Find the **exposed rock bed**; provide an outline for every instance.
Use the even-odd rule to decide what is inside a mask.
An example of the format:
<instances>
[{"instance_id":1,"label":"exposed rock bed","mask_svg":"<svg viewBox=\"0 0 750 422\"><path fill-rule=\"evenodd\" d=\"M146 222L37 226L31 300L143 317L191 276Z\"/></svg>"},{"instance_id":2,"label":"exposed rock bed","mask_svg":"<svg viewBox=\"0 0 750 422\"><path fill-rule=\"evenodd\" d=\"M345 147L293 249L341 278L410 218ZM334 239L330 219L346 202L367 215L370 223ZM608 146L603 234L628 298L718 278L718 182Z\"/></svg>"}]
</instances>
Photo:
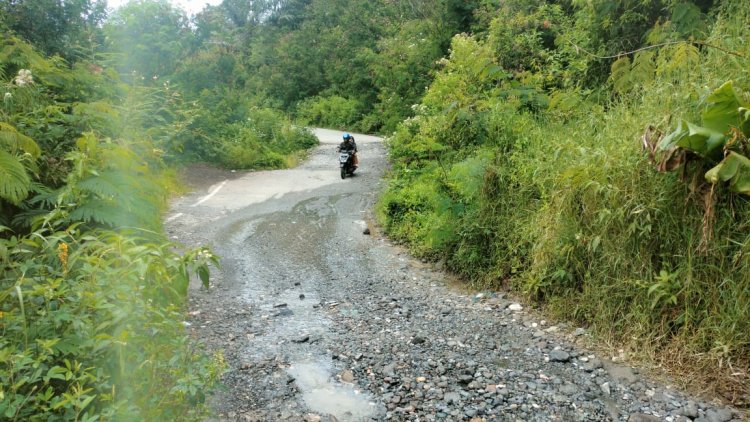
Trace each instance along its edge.
<instances>
[{"instance_id":1,"label":"exposed rock bed","mask_svg":"<svg viewBox=\"0 0 750 422\"><path fill-rule=\"evenodd\" d=\"M574 346L576 337L588 335L583 328L549 324L517 302L498 292L465 295L447 286L444 274L411 258L370 229L364 220L375 199L385 162L382 147L376 142L362 147L364 168L355 179L277 197L236 211L208 201L197 204L198 194L176 202L172 211L186 214L167 225L171 235L189 245L211 244L224 261L210 291L191 288L191 314L187 322L197 342L212 350L223 350L229 368L212 403L217 420L279 421L386 420L520 421L579 420L644 421L700 421L721 422L741 419L741 414L730 408L689 396L648 378L637 370ZM301 169L313 171L329 166L330 145L321 147ZM252 190L252 179L242 176L228 183L247 183Z\"/></svg>"}]
</instances>

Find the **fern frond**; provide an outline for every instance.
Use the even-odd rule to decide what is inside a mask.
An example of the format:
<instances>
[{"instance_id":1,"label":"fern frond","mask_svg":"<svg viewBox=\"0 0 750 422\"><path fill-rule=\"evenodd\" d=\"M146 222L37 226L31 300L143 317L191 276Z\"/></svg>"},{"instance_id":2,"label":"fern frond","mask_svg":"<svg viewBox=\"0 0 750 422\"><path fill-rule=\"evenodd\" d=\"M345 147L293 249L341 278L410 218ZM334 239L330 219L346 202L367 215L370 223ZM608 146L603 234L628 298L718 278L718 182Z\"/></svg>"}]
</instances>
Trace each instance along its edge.
<instances>
[{"instance_id":1,"label":"fern frond","mask_svg":"<svg viewBox=\"0 0 750 422\"><path fill-rule=\"evenodd\" d=\"M101 197L112 198L122 196L122 175L115 171L111 170L105 170L96 175L92 175L77 183L77 188L87 192L93 193Z\"/></svg>"},{"instance_id":2,"label":"fern frond","mask_svg":"<svg viewBox=\"0 0 750 422\"><path fill-rule=\"evenodd\" d=\"M686 37L691 36L696 37L702 34L706 31L706 25L703 14L698 6L689 2L683 2L676 5L672 14L671 21L678 33Z\"/></svg>"},{"instance_id":3,"label":"fern frond","mask_svg":"<svg viewBox=\"0 0 750 422\"><path fill-rule=\"evenodd\" d=\"M41 154L41 150L34 140L29 137L22 134L13 126L6 123L0 122L0 146L5 146L5 150L13 154L20 150L29 154L35 159Z\"/></svg>"},{"instance_id":4,"label":"fern frond","mask_svg":"<svg viewBox=\"0 0 750 422\"><path fill-rule=\"evenodd\" d=\"M654 51L642 51L635 54L630 72L630 79L633 84L644 84L654 79L656 68L654 61Z\"/></svg>"},{"instance_id":5,"label":"fern frond","mask_svg":"<svg viewBox=\"0 0 750 422\"><path fill-rule=\"evenodd\" d=\"M88 223L94 222L107 225L114 227L122 226L123 221L128 219L126 215L123 215L123 211L119 209L114 201L99 199L89 199L79 206L69 214L70 221L82 221Z\"/></svg>"},{"instance_id":6,"label":"fern frond","mask_svg":"<svg viewBox=\"0 0 750 422\"><path fill-rule=\"evenodd\" d=\"M632 85L630 74L631 72L631 64L630 59L626 56L625 56L615 61L611 66L611 74L609 79L613 84L614 88L617 92L622 93L629 91Z\"/></svg>"},{"instance_id":7,"label":"fern frond","mask_svg":"<svg viewBox=\"0 0 750 422\"><path fill-rule=\"evenodd\" d=\"M46 207L50 208L54 206L60 193L59 190L53 190L42 184L34 182L31 183L30 192L35 195L27 202L31 205L38 207Z\"/></svg>"},{"instance_id":8,"label":"fern frond","mask_svg":"<svg viewBox=\"0 0 750 422\"><path fill-rule=\"evenodd\" d=\"M16 157L1 149L0 150L0 198L7 200L13 204L17 204L27 197L31 181L23 165Z\"/></svg>"},{"instance_id":9,"label":"fern frond","mask_svg":"<svg viewBox=\"0 0 750 422\"><path fill-rule=\"evenodd\" d=\"M32 227L37 219L43 218L49 215L49 210L43 209L30 209L15 214L12 218L12 223L14 227L28 228Z\"/></svg>"},{"instance_id":10,"label":"fern frond","mask_svg":"<svg viewBox=\"0 0 750 422\"><path fill-rule=\"evenodd\" d=\"M657 70L659 74L667 74L671 73L678 75L689 69L696 67L700 64L700 52L696 46L688 42L677 44L674 48L666 49L659 54L660 58L660 63Z\"/></svg>"},{"instance_id":11,"label":"fern frond","mask_svg":"<svg viewBox=\"0 0 750 422\"><path fill-rule=\"evenodd\" d=\"M127 227L153 228L159 224L159 210L154 199L158 192L154 187L145 177L132 174L116 169L107 169L94 176L89 177L79 182L75 187L85 194L79 205L70 215L70 219L74 221L94 222L107 225L114 228Z\"/></svg>"}]
</instances>

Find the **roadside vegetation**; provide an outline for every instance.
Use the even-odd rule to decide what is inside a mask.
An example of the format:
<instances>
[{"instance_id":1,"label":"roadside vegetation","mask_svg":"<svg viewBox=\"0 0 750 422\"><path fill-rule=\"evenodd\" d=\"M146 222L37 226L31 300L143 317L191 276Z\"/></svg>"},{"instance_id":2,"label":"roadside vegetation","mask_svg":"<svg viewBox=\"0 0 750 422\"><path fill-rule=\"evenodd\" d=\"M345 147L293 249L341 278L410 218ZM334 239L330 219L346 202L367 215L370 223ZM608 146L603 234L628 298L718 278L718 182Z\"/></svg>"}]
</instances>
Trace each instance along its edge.
<instances>
[{"instance_id":1,"label":"roadside vegetation","mask_svg":"<svg viewBox=\"0 0 750 422\"><path fill-rule=\"evenodd\" d=\"M73 0L63 2L20 0L0 3L0 311L0 420L201 420L206 399L224 369L221 355L209 355L191 342L184 327L187 287L192 276L208 287L208 267L219 263L207 248L179 252L162 232L161 218L169 193L177 189L176 168L197 159L235 168L250 169L287 167L317 141L309 130L294 125L281 111L271 108L244 89L245 72L229 51L212 50L210 40L201 38L202 29L166 1L134 1L109 14L103 1Z\"/></svg>"},{"instance_id":2,"label":"roadside vegetation","mask_svg":"<svg viewBox=\"0 0 750 422\"><path fill-rule=\"evenodd\" d=\"M750 4L745 1L544 1L226 0L191 17L165 0L135 0L111 12L98 0L10 0L0 6L0 416L12 420L177 420L202 418L205 399L223 370L221 355L209 356L190 342L183 325L189 277L196 276L207 286L209 265L217 260L206 248L178 253L162 233L161 214L176 183L175 168L192 161L207 161L235 169L286 168L317 141L305 124L387 134L393 168L377 214L389 235L408 244L417 255L442 262L477 288L510 288L560 317L587 325L600 336L712 381L717 391L736 404L750 404L750 203L750 110Z\"/></svg>"},{"instance_id":3,"label":"roadside vegetation","mask_svg":"<svg viewBox=\"0 0 750 422\"><path fill-rule=\"evenodd\" d=\"M748 153L750 82L750 51L748 47L750 8L747 2L652 2L654 9L627 9L628 2L540 3L517 0L504 3L485 31L454 36L450 53L412 116L400 125L388 141L394 167L389 185L379 204L380 220L390 235L408 243L416 254L443 262L478 288L505 286L523 294L557 316L589 326L602 338L626 345L638 355L656 352L664 365L708 378L726 398L738 404L749 404L750 308L750 162Z\"/></svg>"},{"instance_id":4,"label":"roadside vegetation","mask_svg":"<svg viewBox=\"0 0 750 422\"><path fill-rule=\"evenodd\" d=\"M208 264L216 261L209 251L200 249L178 254L161 231L161 216L173 178L157 145L163 130L149 122L159 113L161 91L122 83L117 73L83 59L67 61L58 56L48 57L25 41L5 32L0 45L0 76L3 98L0 108L0 420L180 420L201 418L205 398L223 369L221 355L209 356L190 343L183 324L189 274L197 274L208 283Z\"/></svg>"},{"instance_id":5,"label":"roadside vegetation","mask_svg":"<svg viewBox=\"0 0 750 422\"><path fill-rule=\"evenodd\" d=\"M378 210L380 221L390 236L407 243L416 254L445 264L478 288L509 288L526 296L557 316L587 325L603 339L626 346L640 356L655 354L666 366L700 375L736 404L750 403L750 324L749 220L750 168L747 143L750 95L748 31L749 6L744 1L541 1L412 1L408 2L311 0L251 4L226 0L220 7L204 11L205 16L224 16L230 30L211 32L213 42L245 52L246 84L263 102L291 114L303 123L386 134L394 169Z\"/></svg>"}]
</instances>

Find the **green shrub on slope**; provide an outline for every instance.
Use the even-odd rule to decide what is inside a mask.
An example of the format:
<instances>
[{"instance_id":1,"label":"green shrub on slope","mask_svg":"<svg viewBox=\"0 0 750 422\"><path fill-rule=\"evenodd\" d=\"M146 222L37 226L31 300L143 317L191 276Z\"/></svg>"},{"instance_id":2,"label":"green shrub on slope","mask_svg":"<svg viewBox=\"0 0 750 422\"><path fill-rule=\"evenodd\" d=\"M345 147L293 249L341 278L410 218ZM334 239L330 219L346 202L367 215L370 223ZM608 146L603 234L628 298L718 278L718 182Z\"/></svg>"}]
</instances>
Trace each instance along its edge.
<instances>
[{"instance_id":1,"label":"green shrub on slope","mask_svg":"<svg viewBox=\"0 0 750 422\"><path fill-rule=\"evenodd\" d=\"M531 11L509 11L491 25L485 40L460 35L454 38L451 57L435 79L415 117L404 122L388 141L394 166L389 186L379 205L380 218L389 234L408 242L418 254L447 261L448 266L478 286L501 285L515 288L567 318L592 325L598 334L661 350L678 350L695 361L709 357L715 366L729 360L739 367L747 367L750 354L750 233L750 202L733 185L717 184L712 192L703 175L717 163L692 165L674 173L658 173L639 141L649 124L667 134L679 118L694 122L712 101L710 94L730 79L747 102L750 83L746 70L750 64L750 49L740 41L750 36L744 24L750 13L746 2L730 2L721 9L707 43L721 48L700 48L678 39L627 65L629 74L615 74L621 63L615 64L608 85L585 86L593 57L570 47L569 39L586 46L587 33L573 19L561 17L547 5ZM545 27L544 15L555 32L550 40L530 28ZM518 45L525 45L533 55L507 56ZM739 373L728 377L739 390L746 381ZM613 99L600 103L601 92L614 92ZM734 132L742 146L746 135Z\"/></svg>"}]
</instances>

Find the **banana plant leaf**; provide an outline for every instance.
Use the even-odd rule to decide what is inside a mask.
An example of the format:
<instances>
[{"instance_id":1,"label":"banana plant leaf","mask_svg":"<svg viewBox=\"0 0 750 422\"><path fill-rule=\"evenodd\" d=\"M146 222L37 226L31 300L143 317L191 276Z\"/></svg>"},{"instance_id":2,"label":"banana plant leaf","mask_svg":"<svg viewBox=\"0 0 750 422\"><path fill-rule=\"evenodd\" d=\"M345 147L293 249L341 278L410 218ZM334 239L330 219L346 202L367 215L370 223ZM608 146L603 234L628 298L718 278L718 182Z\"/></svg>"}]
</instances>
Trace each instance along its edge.
<instances>
[{"instance_id":1,"label":"banana plant leaf","mask_svg":"<svg viewBox=\"0 0 750 422\"><path fill-rule=\"evenodd\" d=\"M679 120L676 129L665 136L659 141L656 147L656 151L663 152L669 151L677 147L676 146L677 142L687 135L687 130L684 124L683 125L684 120Z\"/></svg>"},{"instance_id":2,"label":"banana plant leaf","mask_svg":"<svg viewBox=\"0 0 750 422\"><path fill-rule=\"evenodd\" d=\"M686 121L688 129L688 135L677 142L677 146L690 150L702 156L719 161L723 153L723 148L729 138L723 133L709 128L695 125Z\"/></svg>"},{"instance_id":3,"label":"banana plant leaf","mask_svg":"<svg viewBox=\"0 0 750 422\"><path fill-rule=\"evenodd\" d=\"M681 147L703 157L709 158L717 162L721 160L723 152L723 148L728 138L721 132L713 130L709 128L696 125L686 121L680 121L676 129L661 140L658 146L658 150L663 151L669 151L677 147Z\"/></svg>"},{"instance_id":4,"label":"banana plant leaf","mask_svg":"<svg viewBox=\"0 0 750 422\"><path fill-rule=\"evenodd\" d=\"M709 105L704 111L701 116L703 126L714 131L725 133L732 127L739 128L744 132L747 128L740 114L740 108L746 105L742 101L734 89L731 81L728 81L710 95L707 99Z\"/></svg>"},{"instance_id":5,"label":"banana plant leaf","mask_svg":"<svg viewBox=\"0 0 750 422\"><path fill-rule=\"evenodd\" d=\"M706 180L713 184L720 182L729 182L729 187L731 191L750 196L750 159L735 152L730 152L719 164L708 171L705 175Z\"/></svg>"}]
</instances>

